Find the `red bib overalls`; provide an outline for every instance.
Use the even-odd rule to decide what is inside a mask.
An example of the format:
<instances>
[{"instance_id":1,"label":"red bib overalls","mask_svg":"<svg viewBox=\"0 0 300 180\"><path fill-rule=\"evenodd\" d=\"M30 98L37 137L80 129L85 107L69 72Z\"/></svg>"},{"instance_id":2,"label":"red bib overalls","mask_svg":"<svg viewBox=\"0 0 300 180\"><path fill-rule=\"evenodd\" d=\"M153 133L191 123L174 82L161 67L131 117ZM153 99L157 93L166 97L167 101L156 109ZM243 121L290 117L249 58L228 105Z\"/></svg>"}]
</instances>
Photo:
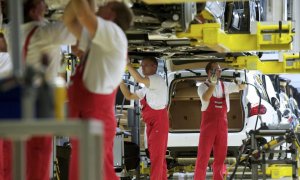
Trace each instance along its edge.
<instances>
[{"instance_id":1,"label":"red bib overalls","mask_svg":"<svg viewBox=\"0 0 300 180\"><path fill-rule=\"evenodd\" d=\"M87 90L83 82L83 74L86 60L76 68L76 72L71 78L71 84L68 89L69 107L69 114L70 118L80 118L83 120L95 119L103 122L104 126L104 145L103 143L104 153L103 155L104 159L104 172L102 173L105 180L116 180L120 179L116 175L114 170L113 159L113 144L116 131L116 122L114 110L116 92L116 88L111 94L99 94L93 93ZM69 180L78 180L79 176L78 155L79 155L78 148L78 140L72 139L72 152L70 165L69 172Z\"/></svg>"},{"instance_id":2,"label":"red bib overalls","mask_svg":"<svg viewBox=\"0 0 300 180\"><path fill-rule=\"evenodd\" d=\"M50 174L50 166L52 147L52 136L34 136L27 140L26 145L26 180L49 180ZM3 160L3 168L0 168L0 180L1 180L1 175L3 176L4 180L8 180L12 179L12 142L9 140L5 140L3 143L3 151L0 151L4 153L4 157L2 157L0 152L0 159ZM23 59L25 63L28 50L28 48L31 38L39 26L35 26L28 34L25 40L25 43L23 47Z\"/></svg>"},{"instance_id":3,"label":"red bib overalls","mask_svg":"<svg viewBox=\"0 0 300 180\"><path fill-rule=\"evenodd\" d=\"M168 119L169 121L167 110L166 108L158 110L152 109L148 104L146 100L146 96L141 100L142 110L142 116L147 128L146 132L148 143L148 148L150 156L151 167L150 174L150 180L167 180L167 169L166 158L165 158L167 146L168 136L169 124Z\"/></svg>"},{"instance_id":4,"label":"red bib overalls","mask_svg":"<svg viewBox=\"0 0 300 180\"><path fill-rule=\"evenodd\" d=\"M206 171L212 148L213 150L214 161L213 166L213 180L223 180L223 166L227 153L227 108L223 82L221 82L223 97L221 98L217 98L213 96L210 99L208 108L202 112L202 120L200 130L200 136L199 141L197 158L195 170L195 174L194 179L197 180L206 180Z\"/></svg>"}]
</instances>

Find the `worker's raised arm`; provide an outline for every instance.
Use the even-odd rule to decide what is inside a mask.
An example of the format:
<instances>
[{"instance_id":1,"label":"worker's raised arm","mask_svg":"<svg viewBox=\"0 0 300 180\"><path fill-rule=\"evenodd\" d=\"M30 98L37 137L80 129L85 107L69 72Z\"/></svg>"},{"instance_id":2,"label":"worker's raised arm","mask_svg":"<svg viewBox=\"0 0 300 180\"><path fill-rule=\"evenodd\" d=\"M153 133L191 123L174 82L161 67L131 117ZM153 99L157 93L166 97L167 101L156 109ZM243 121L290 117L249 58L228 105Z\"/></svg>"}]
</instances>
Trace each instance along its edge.
<instances>
[{"instance_id":1,"label":"worker's raised arm","mask_svg":"<svg viewBox=\"0 0 300 180\"><path fill-rule=\"evenodd\" d=\"M211 97L212 96L216 85L214 84L210 84L207 90L203 93L202 98L204 101L209 101Z\"/></svg>"},{"instance_id":2,"label":"worker's raised arm","mask_svg":"<svg viewBox=\"0 0 300 180\"><path fill-rule=\"evenodd\" d=\"M63 19L64 23L67 27L70 32L78 39L80 39L82 28L82 27L77 19L76 15L72 7L72 5L73 1L71 0L66 7L64 11Z\"/></svg>"},{"instance_id":3,"label":"worker's raised arm","mask_svg":"<svg viewBox=\"0 0 300 180\"><path fill-rule=\"evenodd\" d=\"M211 97L212 96L215 89L216 83L218 82L218 78L215 74L211 76L210 75L209 81L210 81L208 89L203 93L202 98L204 101L209 101Z\"/></svg>"},{"instance_id":4,"label":"worker's raised arm","mask_svg":"<svg viewBox=\"0 0 300 180\"><path fill-rule=\"evenodd\" d=\"M128 63L127 66L127 68L131 75L132 75L136 82L141 83L142 83L147 87L151 86L150 85L150 79L148 77L144 77L140 75L140 73L130 64L132 63Z\"/></svg>"},{"instance_id":5,"label":"worker's raised arm","mask_svg":"<svg viewBox=\"0 0 300 180\"><path fill-rule=\"evenodd\" d=\"M79 24L87 29L91 38L93 38L97 29L97 17L95 13L95 8L94 6L95 4L93 0L88 0L90 1L84 0L70 0L72 1L71 5L72 4L73 11L76 12L76 16L79 23Z\"/></svg>"},{"instance_id":6,"label":"worker's raised arm","mask_svg":"<svg viewBox=\"0 0 300 180\"><path fill-rule=\"evenodd\" d=\"M135 93L131 93L123 81L122 83L121 81L120 85L120 89L124 96L127 100L138 100L139 98Z\"/></svg>"}]
</instances>

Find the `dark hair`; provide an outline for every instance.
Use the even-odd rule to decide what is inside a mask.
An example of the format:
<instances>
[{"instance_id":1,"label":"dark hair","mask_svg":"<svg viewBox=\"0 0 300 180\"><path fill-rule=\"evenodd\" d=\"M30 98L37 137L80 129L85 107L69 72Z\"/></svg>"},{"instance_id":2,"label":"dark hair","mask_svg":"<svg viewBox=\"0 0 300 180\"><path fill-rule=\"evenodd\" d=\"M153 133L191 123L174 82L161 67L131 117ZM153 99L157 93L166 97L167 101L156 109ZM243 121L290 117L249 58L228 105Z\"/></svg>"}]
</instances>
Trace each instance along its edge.
<instances>
[{"instance_id":1,"label":"dark hair","mask_svg":"<svg viewBox=\"0 0 300 180\"><path fill-rule=\"evenodd\" d=\"M46 3L45 0L23 0L23 9L24 23L29 22L34 20L30 15L31 10L35 9L39 3L44 2L42 3Z\"/></svg>"},{"instance_id":2,"label":"dark hair","mask_svg":"<svg viewBox=\"0 0 300 180\"><path fill-rule=\"evenodd\" d=\"M154 57L144 57L143 60L147 60L152 62L157 66L158 66L158 62L156 58Z\"/></svg>"},{"instance_id":3,"label":"dark hair","mask_svg":"<svg viewBox=\"0 0 300 180\"><path fill-rule=\"evenodd\" d=\"M123 2L119 2L115 1L113 3L112 10L116 13L116 17L114 21L123 31L125 31L130 28L131 24L132 26L133 17L133 13L129 7Z\"/></svg>"},{"instance_id":4,"label":"dark hair","mask_svg":"<svg viewBox=\"0 0 300 180\"><path fill-rule=\"evenodd\" d=\"M30 16L30 12L36 5L39 1L42 1L40 0L23 0L23 9L24 23L32 21L32 18Z\"/></svg>"},{"instance_id":5,"label":"dark hair","mask_svg":"<svg viewBox=\"0 0 300 180\"><path fill-rule=\"evenodd\" d=\"M212 61L208 63L205 68L206 73L208 74L209 71L212 67L212 65L218 63L214 61Z\"/></svg>"}]
</instances>

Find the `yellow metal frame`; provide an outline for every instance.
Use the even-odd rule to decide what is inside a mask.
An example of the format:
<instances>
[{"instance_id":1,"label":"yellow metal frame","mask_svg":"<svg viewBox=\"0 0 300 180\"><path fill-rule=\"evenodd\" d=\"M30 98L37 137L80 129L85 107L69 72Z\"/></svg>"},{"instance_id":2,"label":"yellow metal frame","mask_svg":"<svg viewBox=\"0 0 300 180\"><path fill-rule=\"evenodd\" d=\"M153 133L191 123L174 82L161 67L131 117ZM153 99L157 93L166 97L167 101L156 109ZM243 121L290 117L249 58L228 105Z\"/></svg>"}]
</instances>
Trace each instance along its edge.
<instances>
[{"instance_id":1,"label":"yellow metal frame","mask_svg":"<svg viewBox=\"0 0 300 180\"><path fill-rule=\"evenodd\" d=\"M284 55L283 53L283 58L282 62L278 61L279 60L265 61L261 61L258 56L241 56L236 58L232 57L228 57L226 60L227 63L230 63L230 67L231 66L238 69L257 70L258 70L265 74L269 74L296 73L300 73L300 59L299 54L291 54L285 53Z\"/></svg>"},{"instance_id":2,"label":"yellow metal frame","mask_svg":"<svg viewBox=\"0 0 300 180\"><path fill-rule=\"evenodd\" d=\"M272 179L279 179L283 177L292 177L292 166L289 164L274 164L266 168L266 174L271 176Z\"/></svg>"},{"instance_id":3,"label":"yellow metal frame","mask_svg":"<svg viewBox=\"0 0 300 180\"><path fill-rule=\"evenodd\" d=\"M150 175L150 167L146 166L143 162L140 162L140 174L149 175Z\"/></svg>"},{"instance_id":4,"label":"yellow metal frame","mask_svg":"<svg viewBox=\"0 0 300 180\"><path fill-rule=\"evenodd\" d=\"M192 2L205 2L210 1L208 0L144 0L142 1L148 4L173 4ZM235 1L233 0L227 0L227 3L229 1ZM215 1L216 0L209 0L211 1ZM219 0L222 1L226 1L226 0Z\"/></svg>"},{"instance_id":5,"label":"yellow metal frame","mask_svg":"<svg viewBox=\"0 0 300 180\"><path fill-rule=\"evenodd\" d=\"M298 177L300 174L300 167L299 169L300 161L299 160L300 156L299 151L300 153L300 143L299 145L297 140L294 141L296 142L294 142L296 146L297 150L296 159L298 167ZM297 126L295 129L296 134L298 132L299 134L300 130L300 125L297 125Z\"/></svg>"},{"instance_id":6,"label":"yellow metal frame","mask_svg":"<svg viewBox=\"0 0 300 180\"><path fill-rule=\"evenodd\" d=\"M232 52L255 51L280 50L289 50L293 47L291 43L293 40L292 23L288 22L282 25L282 33L273 33L279 30L279 24L264 24L257 22L256 34L228 34L223 31L219 23L193 24L190 25L188 32L183 32L177 33L177 37L182 38L186 37L192 39L191 45L194 46L200 45L201 46L206 46L210 48L219 52Z\"/></svg>"}]
</instances>

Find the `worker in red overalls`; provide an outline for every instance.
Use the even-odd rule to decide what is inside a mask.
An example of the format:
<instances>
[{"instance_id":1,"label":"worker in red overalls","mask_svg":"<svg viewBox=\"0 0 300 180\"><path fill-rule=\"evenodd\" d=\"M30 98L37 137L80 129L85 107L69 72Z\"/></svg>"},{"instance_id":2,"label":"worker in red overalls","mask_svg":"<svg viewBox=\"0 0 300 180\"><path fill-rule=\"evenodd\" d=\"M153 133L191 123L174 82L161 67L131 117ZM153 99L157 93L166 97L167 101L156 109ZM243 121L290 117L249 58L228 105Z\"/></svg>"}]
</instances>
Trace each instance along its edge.
<instances>
[{"instance_id":1,"label":"worker in red overalls","mask_svg":"<svg viewBox=\"0 0 300 180\"><path fill-rule=\"evenodd\" d=\"M227 155L227 113L229 110L230 105L229 102L229 94L241 90L245 88L245 84L239 84L228 82L224 82L220 80L222 70L217 62L209 62L206 67L206 72L208 76L208 80L201 84L198 88L198 94L202 103L201 112L202 110L202 118L200 130L200 134L197 158L194 179L197 180L206 180L206 171L212 148L213 150L214 161L213 164L213 180L223 180L223 167L225 159Z\"/></svg>"},{"instance_id":2,"label":"worker in red overalls","mask_svg":"<svg viewBox=\"0 0 300 180\"><path fill-rule=\"evenodd\" d=\"M80 118L83 120L92 120L102 121L104 125L104 172L102 172L104 180L119 180L114 171L113 160L113 144L116 131L116 122L114 108L117 89L124 73L126 64L128 42L124 32L130 27L132 20L132 12L124 2L111 1L99 8L95 15L87 0L71 0L65 10L64 21L69 30L76 36L79 41L79 47L85 54L70 81L70 85L68 90L69 106L69 114L71 118ZM71 139L72 149L69 177L70 180L79 180L78 153L78 141Z\"/></svg>"},{"instance_id":3,"label":"worker in red overalls","mask_svg":"<svg viewBox=\"0 0 300 180\"><path fill-rule=\"evenodd\" d=\"M61 21L57 21L49 22L45 17L47 6L45 0L23 0L23 8L24 22L20 28L21 37L20 42L22 47L23 61L26 65L24 66L33 68L36 72L43 72L48 85L51 86L55 83L59 76L61 60L61 46L75 44L76 40L74 36L70 33ZM50 172L52 145L52 137L49 135L45 135L41 136L35 136L28 139L26 143L26 180L49 180ZM12 146L10 141L6 141L4 148L4 159L6 159L4 166L5 179L12 179L11 157L12 153ZM36 110L36 118L51 118L52 115L51 111L40 111L41 106L37 105ZM13 41L14 36L8 29L5 31L5 35L8 46L8 51L11 55L13 46L11 44ZM48 65L46 69L42 59L48 59ZM44 104L48 103L51 108L51 102L45 102Z\"/></svg>"},{"instance_id":4,"label":"worker in red overalls","mask_svg":"<svg viewBox=\"0 0 300 180\"><path fill-rule=\"evenodd\" d=\"M151 165L150 178L152 180L167 180L167 166L165 157L167 146L169 124L169 120L167 110L167 86L165 81L160 75L156 74L158 64L157 60L153 57L147 57L142 60L141 66L144 77L139 74L133 67L129 62L127 65L128 70L132 76L137 82L145 85L145 87L141 89L136 91L135 93L131 93L124 83L121 83L120 88L126 99L140 99L142 110L142 115L143 119L146 124L146 132L148 143L148 147L150 158Z\"/></svg>"}]
</instances>

